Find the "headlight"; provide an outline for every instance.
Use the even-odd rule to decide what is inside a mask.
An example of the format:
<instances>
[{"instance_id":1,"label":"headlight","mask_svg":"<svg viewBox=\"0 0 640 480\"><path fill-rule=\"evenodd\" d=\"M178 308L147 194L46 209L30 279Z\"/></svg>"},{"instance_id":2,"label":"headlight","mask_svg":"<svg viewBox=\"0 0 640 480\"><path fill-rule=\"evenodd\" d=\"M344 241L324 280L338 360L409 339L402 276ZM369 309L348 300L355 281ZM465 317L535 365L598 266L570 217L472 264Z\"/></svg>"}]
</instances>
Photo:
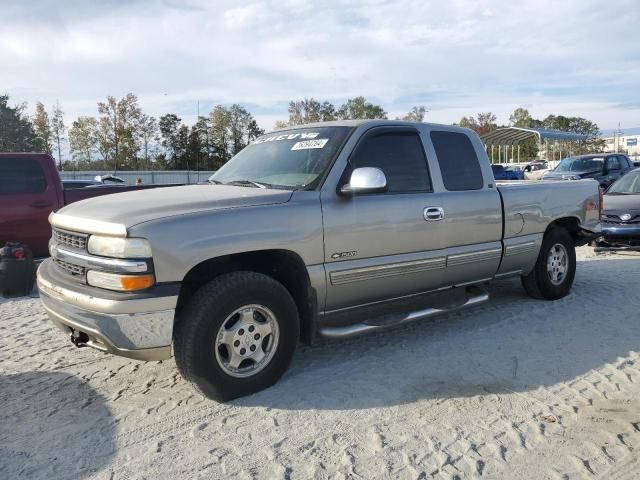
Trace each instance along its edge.
<instances>
[{"instance_id":1,"label":"headlight","mask_svg":"<svg viewBox=\"0 0 640 480\"><path fill-rule=\"evenodd\" d=\"M147 240L140 238L121 238L96 235L90 235L88 243L88 251L93 254L106 257L127 258L150 258L152 255L150 244Z\"/></svg>"},{"instance_id":2,"label":"headlight","mask_svg":"<svg viewBox=\"0 0 640 480\"><path fill-rule=\"evenodd\" d=\"M146 289L154 285L155 279L153 274L137 275L124 275L91 270L87 272L87 283L92 286L106 289L122 291L134 291Z\"/></svg>"}]
</instances>

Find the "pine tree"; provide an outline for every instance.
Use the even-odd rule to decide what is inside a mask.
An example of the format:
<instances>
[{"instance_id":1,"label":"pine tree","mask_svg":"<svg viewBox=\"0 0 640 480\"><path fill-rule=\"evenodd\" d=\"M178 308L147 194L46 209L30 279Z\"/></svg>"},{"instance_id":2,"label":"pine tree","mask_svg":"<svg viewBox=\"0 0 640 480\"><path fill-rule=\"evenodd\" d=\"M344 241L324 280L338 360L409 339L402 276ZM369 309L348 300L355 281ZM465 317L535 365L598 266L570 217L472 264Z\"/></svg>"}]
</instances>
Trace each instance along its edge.
<instances>
[{"instance_id":1,"label":"pine tree","mask_svg":"<svg viewBox=\"0 0 640 480\"><path fill-rule=\"evenodd\" d=\"M24 104L11 107L8 105L9 99L8 95L0 95L0 151L7 152L25 152L42 151L41 143L36 134L33 126L28 117L25 115L26 105Z\"/></svg>"}]
</instances>

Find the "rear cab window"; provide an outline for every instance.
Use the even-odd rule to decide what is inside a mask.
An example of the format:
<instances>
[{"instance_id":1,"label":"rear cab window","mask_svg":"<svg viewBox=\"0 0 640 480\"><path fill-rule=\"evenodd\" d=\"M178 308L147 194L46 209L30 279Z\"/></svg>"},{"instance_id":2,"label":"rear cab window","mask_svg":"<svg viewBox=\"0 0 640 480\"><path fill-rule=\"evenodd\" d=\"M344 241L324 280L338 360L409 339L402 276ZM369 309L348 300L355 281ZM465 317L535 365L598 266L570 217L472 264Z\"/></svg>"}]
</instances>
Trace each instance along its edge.
<instances>
[{"instance_id":1,"label":"rear cab window","mask_svg":"<svg viewBox=\"0 0 640 480\"><path fill-rule=\"evenodd\" d=\"M9 157L7 158L0 158L0 194L18 194L41 193L46 189L47 184L45 176L40 163L36 159L30 158Z\"/></svg>"},{"instance_id":2,"label":"rear cab window","mask_svg":"<svg viewBox=\"0 0 640 480\"><path fill-rule=\"evenodd\" d=\"M618 156L621 162L623 170L624 169L626 169L632 167L632 164L628 157L624 155L620 155Z\"/></svg>"},{"instance_id":3,"label":"rear cab window","mask_svg":"<svg viewBox=\"0 0 640 480\"><path fill-rule=\"evenodd\" d=\"M484 180L479 160L472 142L466 134L458 132L433 130L430 134L442 176L444 187L449 191L479 190L483 188Z\"/></svg>"}]
</instances>

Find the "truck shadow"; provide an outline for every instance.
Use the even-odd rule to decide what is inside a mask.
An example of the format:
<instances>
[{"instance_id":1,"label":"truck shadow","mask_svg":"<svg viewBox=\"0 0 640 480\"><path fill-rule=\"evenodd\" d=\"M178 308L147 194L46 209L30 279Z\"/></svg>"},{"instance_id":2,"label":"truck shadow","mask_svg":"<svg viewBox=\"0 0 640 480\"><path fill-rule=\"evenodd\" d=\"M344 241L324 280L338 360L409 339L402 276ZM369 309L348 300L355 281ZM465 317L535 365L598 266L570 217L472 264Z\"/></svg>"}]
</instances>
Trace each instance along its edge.
<instances>
[{"instance_id":1,"label":"truck shadow","mask_svg":"<svg viewBox=\"0 0 640 480\"><path fill-rule=\"evenodd\" d=\"M71 479L84 478L107 465L116 451L114 421L104 398L85 381L74 376L58 372L29 372L9 375L0 375L0 478L42 478Z\"/></svg>"},{"instance_id":2,"label":"truck shadow","mask_svg":"<svg viewBox=\"0 0 640 480\"><path fill-rule=\"evenodd\" d=\"M432 398L465 397L510 392L525 392L570 381L608 363L618 362L640 348L640 297L637 293L640 282L640 259L580 261L574 287L569 297L553 302L533 300L526 296L518 279L498 281L491 286L491 300L481 306L443 316L430 321L420 321L363 337L339 341L325 341L312 348L300 347L291 368L281 381L272 388L235 402L239 406L259 405L287 409L356 409L391 406Z\"/></svg>"}]
</instances>

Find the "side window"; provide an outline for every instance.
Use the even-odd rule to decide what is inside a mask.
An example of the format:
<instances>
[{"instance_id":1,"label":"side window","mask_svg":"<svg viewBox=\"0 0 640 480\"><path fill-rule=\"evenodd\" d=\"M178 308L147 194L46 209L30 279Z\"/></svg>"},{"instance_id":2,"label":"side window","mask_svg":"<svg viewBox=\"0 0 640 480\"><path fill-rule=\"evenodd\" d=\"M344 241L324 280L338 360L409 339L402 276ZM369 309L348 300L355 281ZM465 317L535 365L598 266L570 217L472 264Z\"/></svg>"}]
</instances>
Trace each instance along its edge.
<instances>
[{"instance_id":1,"label":"side window","mask_svg":"<svg viewBox=\"0 0 640 480\"><path fill-rule=\"evenodd\" d=\"M34 159L28 158L2 158L0 161L0 194L33 193L43 192L46 187L46 180L39 162Z\"/></svg>"},{"instance_id":2,"label":"side window","mask_svg":"<svg viewBox=\"0 0 640 480\"><path fill-rule=\"evenodd\" d=\"M607 170L609 171L613 171L620 170L621 168L620 161L619 163L618 157L614 156L612 157L608 157L607 160Z\"/></svg>"},{"instance_id":3,"label":"side window","mask_svg":"<svg viewBox=\"0 0 640 480\"><path fill-rule=\"evenodd\" d=\"M478 190L483 188L484 181L479 161L474 148L468 136L462 133L443 131L432 131L430 136L433 144L441 172L445 188L450 191Z\"/></svg>"},{"instance_id":4,"label":"side window","mask_svg":"<svg viewBox=\"0 0 640 480\"><path fill-rule=\"evenodd\" d=\"M628 157L624 155L620 156L619 156L623 170L624 169L631 167L632 165Z\"/></svg>"},{"instance_id":5,"label":"side window","mask_svg":"<svg viewBox=\"0 0 640 480\"><path fill-rule=\"evenodd\" d=\"M352 169L364 167L376 167L383 171L387 179L388 191L398 193L431 191L431 187L428 169L424 150L418 134L413 132L385 132L367 137L360 143L350 161Z\"/></svg>"}]
</instances>

